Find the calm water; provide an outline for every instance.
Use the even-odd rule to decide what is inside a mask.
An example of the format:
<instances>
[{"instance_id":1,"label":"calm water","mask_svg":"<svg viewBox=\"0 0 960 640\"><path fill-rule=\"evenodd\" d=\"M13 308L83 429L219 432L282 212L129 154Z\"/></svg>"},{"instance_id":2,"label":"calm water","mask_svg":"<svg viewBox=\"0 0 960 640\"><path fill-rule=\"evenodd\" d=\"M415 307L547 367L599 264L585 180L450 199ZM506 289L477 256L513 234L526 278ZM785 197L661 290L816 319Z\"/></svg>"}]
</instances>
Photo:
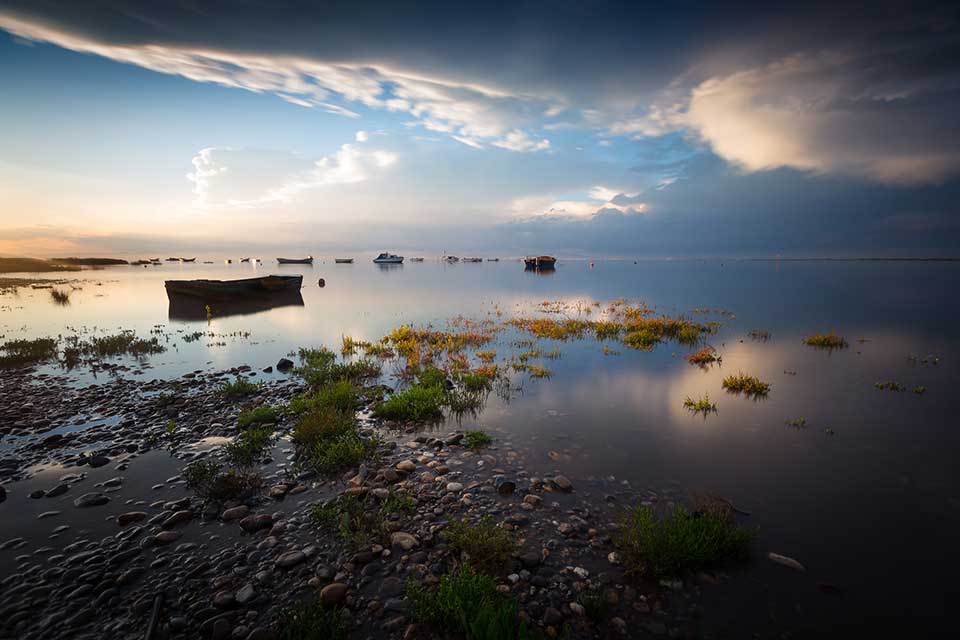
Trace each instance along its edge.
<instances>
[{"instance_id":1,"label":"calm water","mask_svg":"<svg viewBox=\"0 0 960 640\"><path fill-rule=\"evenodd\" d=\"M960 344L955 327L960 264L865 262L596 262L563 262L552 275L527 274L517 262L447 265L432 261L381 269L362 257L354 265L317 264L313 266L183 265L114 268L64 276L92 281L72 294L69 306L56 306L45 289L0 297L0 332L6 339L66 333L78 329L164 331L173 348L151 359L144 378L175 376L197 369L218 369L245 363L261 369L297 347L325 344L337 350L342 335L374 340L400 324L444 323L458 314L474 319L535 315L539 302L643 301L664 313L692 315L693 308L724 309L734 315L712 316L724 324L710 342L723 357L722 366L704 371L683 361L687 349L666 343L647 354L616 346L621 355L606 355L594 340L558 344L563 357L544 363L554 372L550 380L522 380L522 394L507 405L494 397L474 423L510 434L513 441L535 449L542 469L558 469L575 479L614 477L640 487L675 487L719 493L753 514L744 521L759 528L753 563L723 586L706 589L705 608L714 628L764 633L909 629L920 631L953 628L947 609L957 595L954 575L960 565L955 538L960 526L960 427L950 405L960 383ZM236 278L255 273L303 273L302 300L275 309L221 309L171 308L163 288L164 278ZM741 370L773 383L769 398L759 403L722 392L722 376ZM827 354L801 344L804 334L835 329L851 343L847 350ZM685 397L708 394L719 404L719 413L705 418L691 415L681 406ZM873 383L884 379L927 388L925 395L876 391ZM768 550L794 557L806 565L807 573L796 573L765 560ZM187 344L174 336L199 330L220 336ZM757 343L746 335L751 328L769 331L770 340ZM502 356L516 349L505 334L495 346ZM818 582L839 586L841 594L822 594ZM930 354L940 358L935 366L908 358ZM551 448L570 456L557 463L546 458ZM805 429L786 427L785 421L805 417ZM78 373L78 381L91 382L90 373ZM10 537L0 523L0 540Z\"/></svg>"}]
</instances>

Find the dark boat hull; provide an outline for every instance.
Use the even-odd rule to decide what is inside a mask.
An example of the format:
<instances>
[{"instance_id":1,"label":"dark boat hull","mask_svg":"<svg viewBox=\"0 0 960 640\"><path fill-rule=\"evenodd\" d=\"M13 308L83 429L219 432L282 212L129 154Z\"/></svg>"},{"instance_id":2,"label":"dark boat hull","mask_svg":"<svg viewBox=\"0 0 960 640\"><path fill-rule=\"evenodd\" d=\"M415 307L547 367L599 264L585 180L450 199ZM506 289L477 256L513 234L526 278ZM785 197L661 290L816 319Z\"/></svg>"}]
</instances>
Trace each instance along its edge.
<instances>
[{"instance_id":1,"label":"dark boat hull","mask_svg":"<svg viewBox=\"0 0 960 640\"><path fill-rule=\"evenodd\" d=\"M169 320L190 321L203 321L213 317L223 318L231 316L250 315L285 307L304 307L304 302L300 291L285 291L269 295L249 296L232 299L205 299L197 296L168 293L169 309L168 314Z\"/></svg>"},{"instance_id":2,"label":"dark boat hull","mask_svg":"<svg viewBox=\"0 0 960 640\"><path fill-rule=\"evenodd\" d=\"M243 297L272 295L282 293L299 292L302 284L302 276L284 276L272 275L263 277L234 280L170 280L165 282L165 287L168 295L188 296L207 299L229 299Z\"/></svg>"},{"instance_id":3,"label":"dark boat hull","mask_svg":"<svg viewBox=\"0 0 960 640\"><path fill-rule=\"evenodd\" d=\"M524 260L526 270L527 269L534 269L547 270L555 268L556 259L551 256L541 256L537 257L529 257Z\"/></svg>"},{"instance_id":4,"label":"dark boat hull","mask_svg":"<svg viewBox=\"0 0 960 640\"><path fill-rule=\"evenodd\" d=\"M312 258L298 259L277 258L278 264L313 264L313 258Z\"/></svg>"}]
</instances>

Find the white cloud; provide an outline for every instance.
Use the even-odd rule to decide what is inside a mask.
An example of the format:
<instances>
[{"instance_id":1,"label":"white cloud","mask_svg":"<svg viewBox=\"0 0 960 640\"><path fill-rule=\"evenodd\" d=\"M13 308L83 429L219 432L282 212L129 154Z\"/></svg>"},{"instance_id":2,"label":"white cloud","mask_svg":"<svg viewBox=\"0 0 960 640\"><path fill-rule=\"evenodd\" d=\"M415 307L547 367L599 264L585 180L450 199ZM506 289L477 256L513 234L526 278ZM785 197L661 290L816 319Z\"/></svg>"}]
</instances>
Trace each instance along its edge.
<instances>
[{"instance_id":1,"label":"white cloud","mask_svg":"<svg viewBox=\"0 0 960 640\"><path fill-rule=\"evenodd\" d=\"M355 140L358 142L366 142L369 138L368 133L362 130L358 130L355 135Z\"/></svg>"},{"instance_id":2,"label":"white cloud","mask_svg":"<svg viewBox=\"0 0 960 640\"><path fill-rule=\"evenodd\" d=\"M517 128L530 122L530 106L541 113L555 108L554 101L542 96L507 92L492 86L421 74L367 62L329 62L297 56L227 52L219 50L156 44L125 45L102 42L61 29L0 12L0 28L27 40L51 43L70 50L98 55L123 63L133 64L153 71L260 93L269 92L292 104L352 118L360 117L359 113L336 102L356 103L365 107L410 113L427 129L446 133L479 143L486 141L506 149L525 152L546 149L550 143L546 140L534 140Z\"/></svg>"},{"instance_id":3,"label":"white cloud","mask_svg":"<svg viewBox=\"0 0 960 640\"><path fill-rule=\"evenodd\" d=\"M236 150L225 148L209 148L201 150L192 160L196 171L186 177L194 184L195 206L204 209L245 209L294 202L310 190L338 185L351 185L369 180L396 164L399 157L393 151L364 149L352 144L343 144L335 154L311 161L296 154L280 151Z\"/></svg>"},{"instance_id":4,"label":"white cloud","mask_svg":"<svg viewBox=\"0 0 960 640\"><path fill-rule=\"evenodd\" d=\"M822 52L817 54L797 54L765 65L710 77L683 91L676 82L642 115L620 119L607 127L610 135L625 135L638 139L682 130L709 146L716 154L747 172L789 167L818 174L849 174L889 183L919 184L939 182L960 170L960 154L949 133L957 106L951 102L956 80L946 76L914 77L908 60L901 70L892 56ZM884 74L877 70L882 62Z\"/></svg>"},{"instance_id":5,"label":"white cloud","mask_svg":"<svg viewBox=\"0 0 960 640\"><path fill-rule=\"evenodd\" d=\"M583 219L592 217L604 210L615 210L625 214L641 213L646 210L646 205L639 201L639 194L629 194L597 184L589 190L585 200L567 198L562 200L551 196L528 196L514 199L510 207L514 217L524 219L542 217L575 218Z\"/></svg>"},{"instance_id":6,"label":"white cloud","mask_svg":"<svg viewBox=\"0 0 960 640\"><path fill-rule=\"evenodd\" d=\"M537 140L531 137L525 132L515 129L502 138L494 141L492 145L502 148L517 152L534 152L547 149L550 145L550 141L546 139Z\"/></svg>"}]
</instances>

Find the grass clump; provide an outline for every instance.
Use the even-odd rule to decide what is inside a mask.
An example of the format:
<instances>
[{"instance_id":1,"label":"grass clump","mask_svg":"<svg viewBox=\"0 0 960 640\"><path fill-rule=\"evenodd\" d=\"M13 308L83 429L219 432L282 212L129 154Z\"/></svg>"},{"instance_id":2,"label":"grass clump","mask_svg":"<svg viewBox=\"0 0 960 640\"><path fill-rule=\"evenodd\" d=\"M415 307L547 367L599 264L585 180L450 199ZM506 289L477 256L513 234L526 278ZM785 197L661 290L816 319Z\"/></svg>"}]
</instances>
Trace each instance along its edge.
<instances>
[{"instance_id":1,"label":"grass clump","mask_svg":"<svg viewBox=\"0 0 960 640\"><path fill-rule=\"evenodd\" d=\"M442 409L446 402L446 395L442 387L417 384L407 389L395 394L375 408L374 415L379 418L397 421L428 422L442 419L443 415Z\"/></svg>"},{"instance_id":2,"label":"grass clump","mask_svg":"<svg viewBox=\"0 0 960 640\"><path fill-rule=\"evenodd\" d=\"M407 597L412 602L412 617L423 623L432 625L448 633L460 635L470 640L521 640L534 637L524 621L518 620L518 606L516 601L499 593L493 578L478 572L468 566L464 566L442 576L436 588L430 590L411 578L407 584Z\"/></svg>"},{"instance_id":3,"label":"grass clump","mask_svg":"<svg viewBox=\"0 0 960 640\"><path fill-rule=\"evenodd\" d=\"M220 463L214 460L200 460L192 463L183 469L182 474L186 482L186 486L204 501L219 504L235 501L241 501L257 495L262 489L264 480L262 474L242 469L226 468Z\"/></svg>"},{"instance_id":4,"label":"grass clump","mask_svg":"<svg viewBox=\"0 0 960 640\"><path fill-rule=\"evenodd\" d=\"M282 609L277 617L277 624L275 630L277 640L346 640L347 634L343 621L341 608L324 608L317 599L298 603Z\"/></svg>"},{"instance_id":5,"label":"grass clump","mask_svg":"<svg viewBox=\"0 0 960 640\"><path fill-rule=\"evenodd\" d=\"M312 523L324 530L333 532L351 548L360 549L368 547L375 543L386 543L389 536L386 526L386 520L405 515L409 516L415 512L416 504L412 498L391 490L387 498L378 503L366 494L343 494L325 502L313 505L310 510L310 516Z\"/></svg>"},{"instance_id":6,"label":"grass clump","mask_svg":"<svg viewBox=\"0 0 960 640\"><path fill-rule=\"evenodd\" d=\"M694 399L688 396L684 401L683 406L688 410L694 414L702 413L704 417L711 413L717 413L717 405L710 400L708 394L702 398Z\"/></svg>"},{"instance_id":7,"label":"grass clump","mask_svg":"<svg viewBox=\"0 0 960 640\"><path fill-rule=\"evenodd\" d=\"M874 383L874 387L878 390L884 390L898 392L902 392L906 390L906 386L896 381L889 380L887 381ZM919 393L923 393L922 391Z\"/></svg>"},{"instance_id":8,"label":"grass clump","mask_svg":"<svg viewBox=\"0 0 960 640\"><path fill-rule=\"evenodd\" d=\"M710 346L707 346L702 349L692 354L688 354L685 358L690 364L694 364L704 369L714 362L721 362L722 358L719 356L714 348Z\"/></svg>"},{"instance_id":9,"label":"grass clump","mask_svg":"<svg viewBox=\"0 0 960 640\"><path fill-rule=\"evenodd\" d=\"M506 567L517 546L514 536L508 531L497 526L490 516L486 515L475 524L462 520L453 521L444 532L452 550L459 554L464 563L479 571L490 574L494 574Z\"/></svg>"},{"instance_id":10,"label":"grass clump","mask_svg":"<svg viewBox=\"0 0 960 640\"><path fill-rule=\"evenodd\" d=\"M166 348L161 345L156 337L149 339L138 338L133 331L123 331L118 334L96 337L84 344L82 349L86 354L96 357L112 357L124 355L139 357L163 352Z\"/></svg>"},{"instance_id":11,"label":"grass clump","mask_svg":"<svg viewBox=\"0 0 960 640\"><path fill-rule=\"evenodd\" d=\"M755 377L738 372L724 378L722 382L722 387L729 392L739 394L741 393L754 398L766 397L770 389L770 384L762 381Z\"/></svg>"},{"instance_id":12,"label":"grass clump","mask_svg":"<svg viewBox=\"0 0 960 640\"><path fill-rule=\"evenodd\" d=\"M19 339L7 341L0 345L0 366L19 366L41 362L55 358L58 352L58 341L53 338L38 338L33 340Z\"/></svg>"},{"instance_id":13,"label":"grass clump","mask_svg":"<svg viewBox=\"0 0 960 640\"><path fill-rule=\"evenodd\" d=\"M659 343L660 339L656 334L646 329L633 331L624 336L623 343L628 347L633 349L649 351L657 344Z\"/></svg>"},{"instance_id":14,"label":"grass clump","mask_svg":"<svg viewBox=\"0 0 960 640\"><path fill-rule=\"evenodd\" d=\"M826 334L818 333L804 338L803 341L807 345L822 349L833 350L846 348L848 344L845 339L832 332Z\"/></svg>"},{"instance_id":15,"label":"grass clump","mask_svg":"<svg viewBox=\"0 0 960 640\"><path fill-rule=\"evenodd\" d=\"M220 393L227 398L239 398L251 395L261 390L262 384L258 383L251 383L248 379L237 376L235 380L223 383L220 387Z\"/></svg>"},{"instance_id":16,"label":"grass clump","mask_svg":"<svg viewBox=\"0 0 960 640\"><path fill-rule=\"evenodd\" d=\"M736 525L728 518L712 513L691 513L682 507L677 507L660 519L655 518L653 511L648 507L641 505L629 511L621 518L620 529L614 540L628 573L640 577L662 578L679 577L709 568L726 561L747 559L754 532Z\"/></svg>"},{"instance_id":17,"label":"grass clump","mask_svg":"<svg viewBox=\"0 0 960 640\"><path fill-rule=\"evenodd\" d=\"M54 303L60 306L66 306L70 304L70 294L69 292L57 289L51 289L50 291L51 297Z\"/></svg>"},{"instance_id":18,"label":"grass clump","mask_svg":"<svg viewBox=\"0 0 960 640\"><path fill-rule=\"evenodd\" d=\"M225 445L224 449L228 462L237 467L244 468L253 466L264 454L272 442L272 430L267 427L253 427L241 433L231 442Z\"/></svg>"},{"instance_id":19,"label":"grass clump","mask_svg":"<svg viewBox=\"0 0 960 640\"><path fill-rule=\"evenodd\" d=\"M552 376L552 372L547 368L541 365L535 364L530 364L525 366L531 378L542 379L548 379Z\"/></svg>"},{"instance_id":20,"label":"grass clump","mask_svg":"<svg viewBox=\"0 0 960 640\"><path fill-rule=\"evenodd\" d=\"M278 420L280 413L276 408L266 405L262 405L257 407L243 409L238 417L238 425L242 430L257 424L274 423Z\"/></svg>"},{"instance_id":21,"label":"grass clump","mask_svg":"<svg viewBox=\"0 0 960 640\"><path fill-rule=\"evenodd\" d=\"M471 449L479 449L492 443L494 438L482 431L466 431L464 437L464 441L467 447Z\"/></svg>"},{"instance_id":22,"label":"grass clump","mask_svg":"<svg viewBox=\"0 0 960 640\"><path fill-rule=\"evenodd\" d=\"M300 348L298 355L302 365L294 371L299 375L313 388L318 389L326 386L331 383L343 380L358 383L378 377L381 372L381 366L377 363L367 359L362 359L352 362L336 363L336 354L324 347L313 349Z\"/></svg>"}]
</instances>

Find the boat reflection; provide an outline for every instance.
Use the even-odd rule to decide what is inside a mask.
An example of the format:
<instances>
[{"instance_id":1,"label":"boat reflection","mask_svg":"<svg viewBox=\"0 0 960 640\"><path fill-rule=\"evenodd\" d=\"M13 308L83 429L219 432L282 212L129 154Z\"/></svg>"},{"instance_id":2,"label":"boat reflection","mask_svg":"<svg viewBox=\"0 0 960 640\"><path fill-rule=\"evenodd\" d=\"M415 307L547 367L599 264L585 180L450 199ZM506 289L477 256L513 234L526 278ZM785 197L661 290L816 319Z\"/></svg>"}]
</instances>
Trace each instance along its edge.
<instances>
[{"instance_id":1,"label":"boat reflection","mask_svg":"<svg viewBox=\"0 0 960 640\"><path fill-rule=\"evenodd\" d=\"M243 299L231 300L206 300L199 297L168 293L169 307L168 316L170 320L189 321L205 321L210 317L219 318L231 316L256 314L276 308L294 306L304 307L304 301L300 291L274 293L268 296L251 297Z\"/></svg>"}]
</instances>

